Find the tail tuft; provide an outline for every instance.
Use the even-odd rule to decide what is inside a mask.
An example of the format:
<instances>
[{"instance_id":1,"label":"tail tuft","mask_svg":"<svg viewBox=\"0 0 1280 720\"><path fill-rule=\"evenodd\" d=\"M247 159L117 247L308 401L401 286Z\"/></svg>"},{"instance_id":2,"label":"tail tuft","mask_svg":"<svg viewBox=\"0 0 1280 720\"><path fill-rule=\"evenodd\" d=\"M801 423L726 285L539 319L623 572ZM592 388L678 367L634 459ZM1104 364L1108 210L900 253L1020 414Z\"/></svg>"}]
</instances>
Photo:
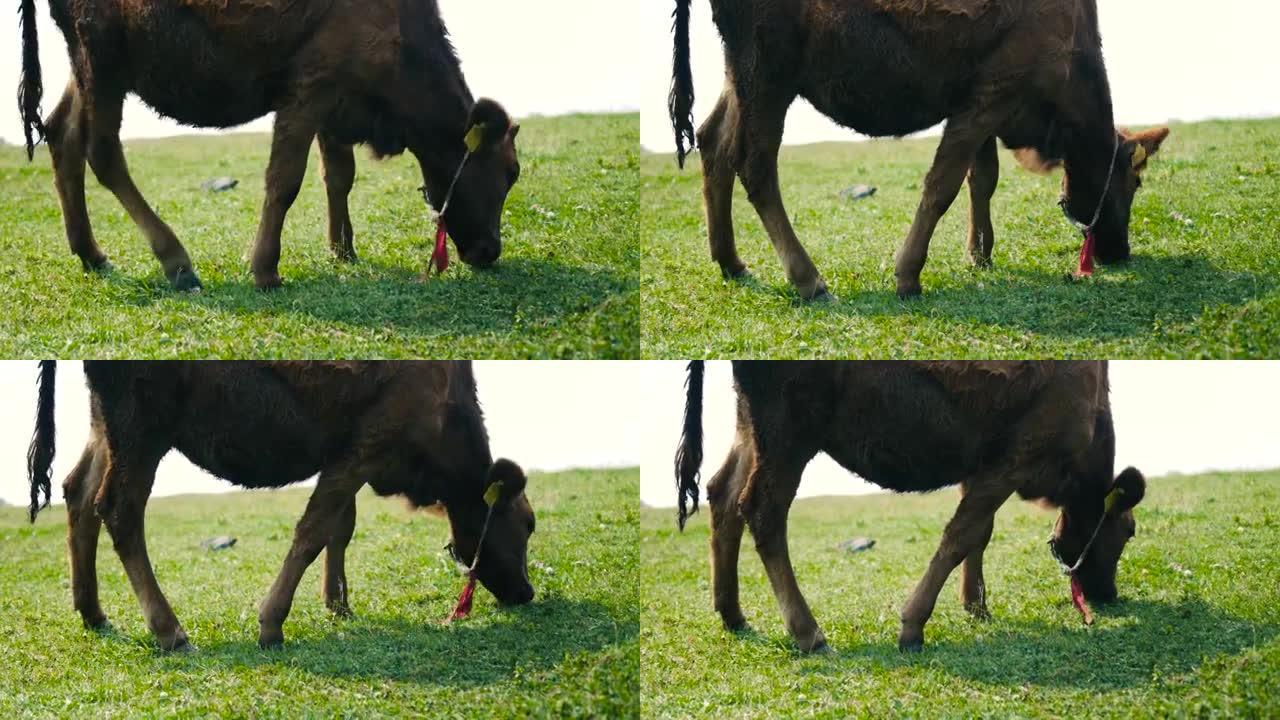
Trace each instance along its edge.
<instances>
[{"instance_id":1,"label":"tail tuft","mask_svg":"<svg viewBox=\"0 0 1280 720\"><path fill-rule=\"evenodd\" d=\"M45 128L42 120L40 107L43 94L42 74L40 65L35 0L21 0L20 11L20 23L22 38L22 66L17 97L21 117L23 122L26 147L29 161L34 158L34 146L45 138Z\"/></svg>"},{"instance_id":2,"label":"tail tuft","mask_svg":"<svg viewBox=\"0 0 1280 720\"><path fill-rule=\"evenodd\" d=\"M36 425L27 454L28 472L30 488L29 520L34 522L38 512L49 504L51 493L52 465L55 453L55 433L54 394L56 382L56 361L40 361L39 365L37 410Z\"/></svg>"},{"instance_id":3,"label":"tail tuft","mask_svg":"<svg viewBox=\"0 0 1280 720\"><path fill-rule=\"evenodd\" d=\"M688 375L686 383L687 393L681 440L675 458L678 500L678 526L683 530L689 515L697 512L699 499L699 478L703 455L702 406L704 367L704 361L691 361L688 366ZM691 502L692 510L688 510Z\"/></svg>"},{"instance_id":4,"label":"tail tuft","mask_svg":"<svg viewBox=\"0 0 1280 720\"><path fill-rule=\"evenodd\" d=\"M677 161L682 169L685 159L696 145L696 139L692 111L694 100L694 91L691 71L689 37L690 0L676 0L676 7L673 14L673 32L674 36L673 57L673 76L668 99L668 107L675 134Z\"/></svg>"}]
</instances>

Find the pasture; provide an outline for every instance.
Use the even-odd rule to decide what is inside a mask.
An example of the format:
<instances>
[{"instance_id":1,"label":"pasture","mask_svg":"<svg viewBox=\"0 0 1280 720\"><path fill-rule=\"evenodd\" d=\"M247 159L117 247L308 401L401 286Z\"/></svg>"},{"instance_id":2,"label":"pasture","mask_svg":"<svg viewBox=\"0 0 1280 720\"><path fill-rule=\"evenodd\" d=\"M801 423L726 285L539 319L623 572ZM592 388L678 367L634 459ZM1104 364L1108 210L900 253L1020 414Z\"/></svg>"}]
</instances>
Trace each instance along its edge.
<instances>
[{"instance_id":1,"label":"pasture","mask_svg":"<svg viewBox=\"0 0 1280 720\"><path fill-rule=\"evenodd\" d=\"M518 143L523 174L507 200L503 222L504 253L494 271L475 271L460 262L450 242L453 261L444 276L418 281L430 254L434 227L420 194L421 172L410 154L375 163L364 150L357 152L357 177L350 203L358 263L336 263L328 249L325 201L318 150L313 146L304 186L285 223L281 258L282 292L256 292L244 256L256 232L270 141L264 134L239 134L125 141L125 153L138 187L189 250L205 289L198 295L171 292L147 243L112 195L90 176L86 181L88 206L96 237L116 269L107 275L85 274L67 246L46 147L29 164L22 148L0 146L0 234L9 252L0 274L0 357L161 358L176 357L268 358L429 357L433 358L636 357L639 351L639 252L633 235L637 202L638 120L637 114L523 118ZM235 190L214 194L201 189L201 183L221 175L240 180Z\"/></svg>"},{"instance_id":2,"label":"pasture","mask_svg":"<svg viewBox=\"0 0 1280 720\"><path fill-rule=\"evenodd\" d=\"M86 716L361 717L411 714L432 717L633 717L638 711L637 469L533 473L527 491L537 514L537 531L529 542L530 578L538 593L532 604L503 610L480 588L471 618L443 626L465 581L442 548L449 534L445 520L409 512L400 500L375 498L366 488L358 498L358 520L346 562L354 619L334 619L320 602L318 562L303 580L288 622L284 650L262 652L256 646L257 605L278 571L310 488L153 499L148 516L149 546L159 580L198 650L191 654L165 654L155 648L106 534L100 542L98 563L103 606L115 628L104 635L83 629L71 605L65 553L65 513L60 505L45 511L33 528L19 508L0 508L0 711L0 716ZM203 539L225 534L239 538L235 547L214 553L199 546Z\"/></svg>"},{"instance_id":3,"label":"pasture","mask_svg":"<svg viewBox=\"0 0 1280 720\"><path fill-rule=\"evenodd\" d=\"M1056 515L1023 502L1010 502L998 514L985 562L990 622L972 621L959 604L956 572L939 597L922 654L900 655L896 643L901 605L924 570L959 496L953 489L929 495L807 499L797 501L790 515L789 540L797 578L834 652L826 655L801 656L790 642L748 534L740 556L742 607L751 629L735 635L724 630L710 600L706 506L682 535L676 531L675 509L645 509L640 516L642 603L641 625L642 710L646 717L967 717L1010 716L1070 717L1269 716L1280 703L1280 607L1275 600L1280 558L1273 550L1280 541L1280 471L1157 478L1137 512L1137 535L1122 558L1118 580L1121 602L1094 609L1095 625L1087 628L1070 604L1067 584L1045 546ZM836 544L859 535L877 540L874 548L853 555Z\"/></svg>"},{"instance_id":4,"label":"pasture","mask_svg":"<svg viewBox=\"0 0 1280 720\"><path fill-rule=\"evenodd\" d=\"M938 138L783 147L779 161L783 198L797 234L838 300L828 305L804 304L789 286L775 252L740 184L736 184L733 211L739 252L754 276L743 281L725 281L709 255L702 207L700 158L693 154L682 172L669 154L642 154L637 235L643 244L643 356L657 358L862 358L1275 357L1280 345L1280 119L1177 124L1148 169L1132 210L1130 263L1102 268L1090 281L1069 280L1081 242L1056 205L1062 175L1040 176L1019 169L1009 152L1000 150L1001 180L992 202L995 243L993 270L975 270L965 257L969 195L965 187L936 230L922 277L924 298L903 303L894 294L893 259L912 221ZM876 186L875 196L854 202L836 194L857 184Z\"/></svg>"}]
</instances>

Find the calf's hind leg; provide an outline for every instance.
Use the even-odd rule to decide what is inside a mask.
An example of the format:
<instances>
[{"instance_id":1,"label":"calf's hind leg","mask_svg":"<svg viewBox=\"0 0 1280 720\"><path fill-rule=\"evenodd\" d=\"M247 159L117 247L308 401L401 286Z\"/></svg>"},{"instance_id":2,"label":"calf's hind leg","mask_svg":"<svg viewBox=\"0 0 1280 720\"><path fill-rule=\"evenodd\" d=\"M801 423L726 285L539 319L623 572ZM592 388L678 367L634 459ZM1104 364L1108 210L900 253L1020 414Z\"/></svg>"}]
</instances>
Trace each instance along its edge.
<instances>
[{"instance_id":1,"label":"calf's hind leg","mask_svg":"<svg viewBox=\"0 0 1280 720\"><path fill-rule=\"evenodd\" d=\"M788 279L803 299L829 299L825 283L794 232L782 200L777 171L777 156L781 142L786 112L792 97L769 104L764 103L742 114L739 121L741 125L737 138L742 147L739 160L738 173L749 198L761 220L785 269Z\"/></svg>"},{"instance_id":2,"label":"calf's hind leg","mask_svg":"<svg viewBox=\"0 0 1280 720\"><path fill-rule=\"evenodd\" d=\"M134 222L146 235L154 254L161 263L164 274L174 289L181 291L195 290L201 286L187 252L168 225L158 217L137 188L129 172L119 138L123 95L116 97L96 97L89 115L89 127L88 160L98 180L112 192Z\"/></svg>"},{"instance_id":3,"label":"calf's hind leg","mask_svg":"<svg viewBox=\"0 0 1280 720\"><path fill-rule=\"evenodd\" d=\"M108 259L94 239L86 204L84 183L88 134L88 118L73 78L46 123L47 139L53 166L55 181L63 216L65 232L71 251L80 258L85 271L110 270Z\"/></svg>"},{"instance_id":4,"label":"calf's hind leg","mask_svg":"<svg viewBox=\"0 0 1280 720\"><path fill-rule=\"evenodd\" d=\"M761 454L749 475L748 486L741 500L740 508L754 539L757 551L765 567L769 580L790 635L802 651L812 652L826 649L826 640L799 588L789 556L786 530L789 510L799 484L802 470L808 459L801 461L791 458L787 463L778 463Z\"/></svg>"},{"instance_id":5,"label":"calf's hind leg","mask_svg":"<svg viewBox=\"0 0 1280 720\"><path fill-rule=\"evenodd\" d=\"M711 557L714 605L728 630L742 630L747 626L739 602L738 559L745 524L736 504L753 456L740 443L732 449L721 468L707 485L707 495L710 507L711 523Z\"/></svg>"},{"instance_id":6,"label":"calf's hind leg","mask_svg":"<svg viewBox=\"0 0 1280 720\"><path fill-rule=\"evenodd\" d=\"M95 629L106 627L108 623L99 601L96 567L96 558L101 521L94 511L93 500L106 467L107 457L105 444L95 436L86 445L78 462L63 483L64 499L66 503L68 524L68 546L74 607L81 615L85 627Z\"/></svg>"},{"instance_id":7,"label":"calf's hind leg","mask_svg":"<svg viewBox=\"0 0 1280 720\"><path fill-rule=\"evenodd\" d=\"M103 487L110 495L109 506L98 500L95 505L102 514L133 589L140 603L149 627L161 648L167 650L190 650L187 636L158 585L148 556L144 533L145 507L153 485L155 471L164 452L152 452L143 457L132 456L124 461L117 452L112 452L103 480Z\"/></svg>"},{"instance_id":8,"label":"calf's hind leg","mask_svg":"<svg viewBox=\"0 0 1280 720\"><path fill-rule=\"evenodd\" d=\"M331 612L340 617L349 617L352 613L349 606L347 581L345 574L345 550L353 534L356 516L355 498L340 512L334 534L326 547L324 572L322 582L322 590L325 603Z\"/></svg>"},{"instance_id":9,"label":"calf's hind leg","mask_svg":"<svg viewBox=\"0 0 1280 720\"><path fill-rule=\"evenodd\" d=\"M698 145L703 169L703 187L704 209L712 258L717 262L726 278L740 277L748 271L737 253L732 220L733 185L735 177L733 157L737 150L735 137L738 131L738 111L736 97L731 83L726 78L726 86L716 106L697 132Z\"/></svg>"}]
</instances>

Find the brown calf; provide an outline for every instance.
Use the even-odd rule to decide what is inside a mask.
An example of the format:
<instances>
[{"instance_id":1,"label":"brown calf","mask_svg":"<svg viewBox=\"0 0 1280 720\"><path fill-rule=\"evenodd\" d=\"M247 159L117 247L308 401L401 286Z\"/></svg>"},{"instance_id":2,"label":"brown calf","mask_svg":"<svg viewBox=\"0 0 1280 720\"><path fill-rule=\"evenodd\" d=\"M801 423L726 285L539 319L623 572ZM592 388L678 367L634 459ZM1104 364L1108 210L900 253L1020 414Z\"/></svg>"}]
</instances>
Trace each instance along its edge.
<instances>
[{"instance_id":1,"label":"brown calf","mask_svg":"<svg viewBox=\"0 0 1280 720\"><path fill-rule=\"evenodd\" d=\"M703 191L711 254L727 278L747 271L736 250L731 213L733 178L739 177L794 286L805 299L826 297L826 284L795 235L781 200L776 163L788 106L799 96L840 124L871 136L902 136L947 121L913 222L896 260L897 292L903 298L921 293L920 277L933 231L968 175L970 191L969 258L978 266L990 265L993 240L989 202L998 180L997 137L1012 149L1029 149L1039 156L1035 166L1064 165L1063 210L1078 222L1091 225L1097 243L1087 243L1103 263L1129 258L1129 213L1147 158L1158 150L1167 128L1130 136L1115 128L1094 0L710 0L714 21L723 40L726 84L718 102L695 136L703 166ZM680 164L694 141L688 25L691 0L676 0L674 74L669 104Z\"/></svg>"},{"instance_id":2,"label":"brown calf","mask_svg":"<svg viewBox=\"0 0 1280 720\"><path fill-rule=\"evenodd\" d=\"M492 460L469 362L310 363L85 361L85 372L91 393L92 433L79 461L65 481L74 603L87 627L99 627L107 622L98 600L95 561L99 530L104 521L152 632L163 649L186 649L189 640L156 582L144 538L144 512L160 459L173 448L210 473L245 488L280 487L320 474L279 575L259 608L259 644L278 647L298 582L322 549L327 549L322 585L326 604L337 614L349 613L343 554L355 528L355 494L366 482L380 495L404 495L415 507L442 506L450 523L455 557L469 564L478 552L477 579L504 604L528 603L535 593L528 580L526 548L535 523L522 470L510 460ZM32 520L49 497L54 446L54 361L42 361L37 425L29 454ZM490 483L502 483L486 533L483 529L488 509L483 496Z\"/></svg>"},{"instance_id":3,"label":"brown calf","mask_svg":"<svg viewBox=\"0 0 1280 720\"><path fill-rule=\"evenodd\" d=\"M786 540L787 516L805 466L820 451L872 483L893 491L922 492L959 484L963 497L926 572L902 610L899 648L919 651L939 591L954 568L963 562L962 601L972 615L987 618L981 556L991 536L994 514L1012 494L1062 508L1053 536L1054 552L1069 566L1090 602L1109 602L1117 596L1115 577L1120 554L1135 528L1132 509L1145 495L1145 479L1135 468L1113 476L1114 441L1105 362L757 362L733 362L738 401L737 437L730 453L707 486L712 531L711 548L715 606L727 628L745 626L738 598L737 560L744 526L749 527L791 636L803 651L822 649L826 642L795 580ZM702 362L691 362L684 434L676 461L680 526L698 505L701 440Z\"/></svg>"},{"instance_id":4,"label":"brown calf","mask_svg":"<svg viewBox=\"0 0 1280 720\"><path fill-rule=\"evenodd\" d=\"M285 216L301 188L312 139L319 140L329 204L329 244L339 260L355 260L347 198L356 176L352 144L367 143L379 157L410 150L419 161L429 202L439 209L460 169L444 218L463 262L482 267L494 264L501 252L500 222L505 199L519 172L514 142L518 129L498 102L472 99L435 0L48 0L51 14L66 41L74 74L53 113L42 123L39 110L43 88L37 47L35 0L22 0L23 76L19 97L29 155L41 133L49 143L69 245L87 271L110 267L93 236L83 194L85 160L145 234L171 285L184 291L201 285L185 248L145 200L129 174L119 137L123 99L131 91L159 113L191 126L227 128L276 112L265 197L251 261L255 284L262 289L279 286L280 237ZM475 150L468 157L464 139L474 129Z\"/></svg>"}]
</instances>

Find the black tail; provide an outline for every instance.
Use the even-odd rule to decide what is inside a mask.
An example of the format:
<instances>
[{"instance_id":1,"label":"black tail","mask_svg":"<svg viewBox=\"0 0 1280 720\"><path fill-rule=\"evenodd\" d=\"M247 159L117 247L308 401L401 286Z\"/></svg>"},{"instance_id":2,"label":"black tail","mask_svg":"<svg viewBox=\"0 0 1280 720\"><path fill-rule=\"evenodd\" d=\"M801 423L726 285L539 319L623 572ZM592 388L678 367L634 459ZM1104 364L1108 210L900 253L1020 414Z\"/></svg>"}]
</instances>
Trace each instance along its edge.
<instances>
[{"instance_id":1,"label":"black tail","mask_svg":"<svg viewBox=\"0 0 1280 720\"><path fill-rule=\"evenodd\" d=\"M674 42L673 55L673 76L668 101L669 111L675 133L677 159L679 166L683 169L684 159L696 144L692 111L694 100L694 93L690 62L689 33L690 0L676 0L673 25Z\"/></svg>"},{"instance_id":2,"label":"black tail","mask_svg":"<svg viewBox=\"0 0 1280 720\"><path fill-rule=\"evenodd\" d=\"M56 361L39 361L40 371L38 382L38 396L36 425L28 451L27 457L30 488L30 500L29 513L30 521L34 523L37 513L49 504L51 491L52 464L55 453L55 426L54 405L56 366ZM43 492L43 503L39 498Z\"/></svg>"},{"instance_id":3,"label":"black tail","mask_svg":"<svg viewBox=\"0 0 1280 720\"><path fill-rule=\"evenodd\" d=\"M699 488L698 482L703 455L702 409L704 366L704 361L692 361L688 364L687 395L681 440L675 458L675 468L678 496L678 525L683 531L688 515L698 512ZM691 500L692 512L687 508Z\"/></svg>"},{"instance_id":4,"label":"black tail","mask_svg":"<svg viewBox=\"0 0 1280 720\"><path fill-rule=\"evenodd\" d=\"M20 23L22 35L22 70L17 96L20 113L23 122L27 153L29 160L33 159L35 145L43 139L45 134L40 108L43 92L42 78L39 56L35 0L21 0L20 11Z\"/></svg>"}]
</instances>

